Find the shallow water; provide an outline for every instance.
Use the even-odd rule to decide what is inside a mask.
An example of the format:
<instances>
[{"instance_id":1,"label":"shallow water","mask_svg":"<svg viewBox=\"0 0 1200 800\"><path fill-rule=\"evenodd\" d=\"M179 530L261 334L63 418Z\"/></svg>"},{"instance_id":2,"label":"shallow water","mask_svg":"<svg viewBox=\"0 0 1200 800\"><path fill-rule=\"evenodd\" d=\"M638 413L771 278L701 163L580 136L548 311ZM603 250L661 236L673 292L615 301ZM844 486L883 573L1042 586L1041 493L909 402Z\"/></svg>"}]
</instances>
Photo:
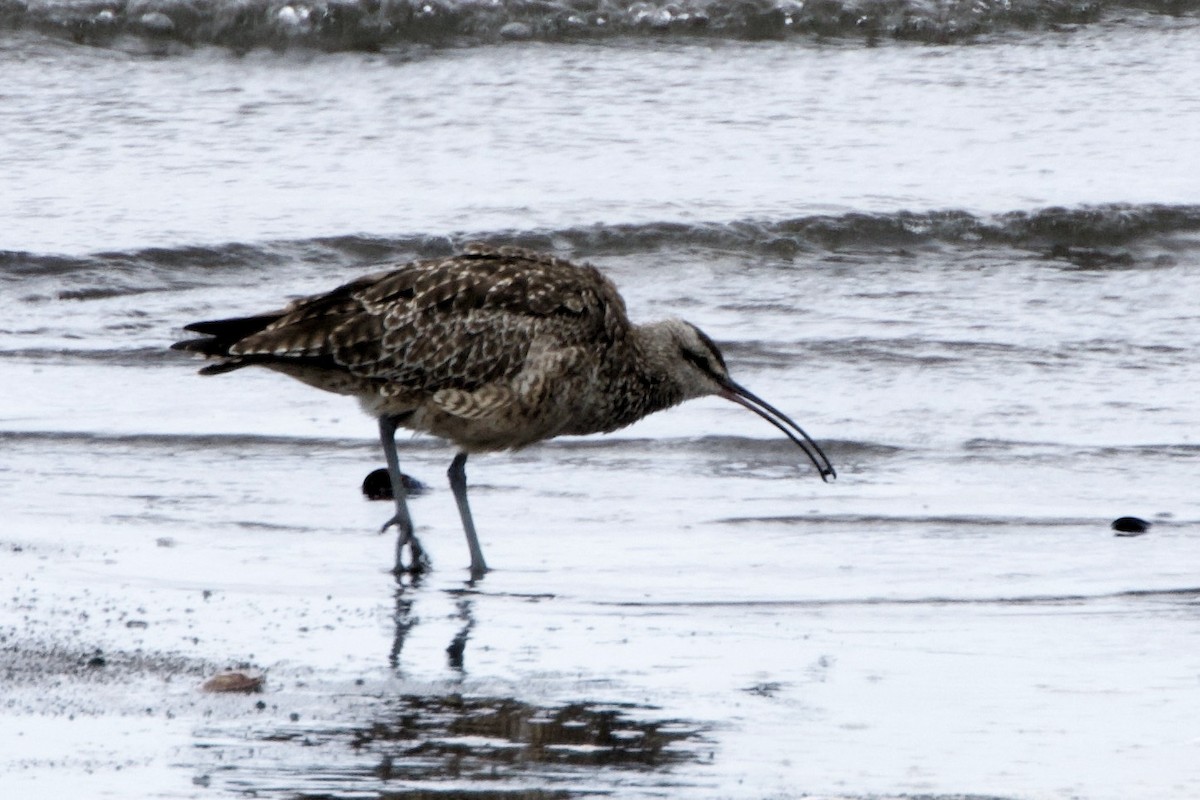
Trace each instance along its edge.
<instances>
[{"instance_id":1,"label":"shallow water","mask_svg":"<svg viewBox=\"0 0 1200 800\"><path fill-rule=\"evenodd\" d=\"M448 28L395 25L396 4L363 23L277 37L285 9L252 5L233 29L228 4L94 6L0 5L0 387L0 676L0 791L4 796L213 797L813 797L1194 798L1197 794L1200 499L1196 498L1200 268L1199 119L1195 16L1034 3L981 12L895 3L883 35L866 35L831 3L776 39L754 40L755 10L737 5L700 35L678 16L654 28L629 7L621 35L561 33L557 7L437 5ZM360 497L362 477L382 463L372 424L350 402L253 370L205 380L169 345L192 320L263 310L395 260L446 254L472 238L525 244L596 263L618 282L636 319L683 315L720 341L735 378L795 417L830 453L840 479L824 485L773 428L721 400L695 401L607 437L564 440L468 463L481 539L493 572L471 585L456 509L442 479L452 451L427 439L403 442L402 466L433 488L412 509L436 570L399 586L389 572L393 541L374 533L389 511ZM264 670L262 694L213 696L198 687L223 668ZM1145 536L1114 537L1109 521L1131 513L1154 523ZM533 25L529 39L499 33L513 19Z\"/></svg>"},{"instance_id":2,"label":"shallow water","mask_svg":"<svg viewBox=\"0 0 1200 800\"><path fill-rule=\"evenodd\" d=\"M921 255L823 254L782 263L700 250L600 257L645 317L678 307L724 340L738 378L795 415L827 448L841 476L826 486L756 419L717 401L698 401L605 439L550 444L513 455L471 459L476 513L493 574L466 590L466 555L450 495L439 484L451 452L423 439L405 443L404 467L436 488L413 507L438 571L397 597L389 574L391 541L373 533L387 512L359 498L361 477L381 462L369 422L348 403L262 373L200 380L190 362L161 354L175 321L223 307L228 273L180 289L60 300L39 290L5 305L14 347L1 358L4 394L5 601L0 612L6 668L36 673L6 700L5 780L17 794L96 786L117 797L185 797L255 791L261 796L359 797L438 789L482 798L516 789L530 798L615 791L622 797L882 796L983 794L1002 797L1189 797L1200 781L1189 757L1195 746L1197 560L1195 343L1187 338L1197 271L1187 251L1166 267L1096 270L985 251L967 255L933 246ZM463 739L453 715L426 719L427 707L460 698L544 717L616 707L619 730L681 729L672 759L628 765L607 738L585 747L598 763L563 763L532 751L532 729ZM211 698L196 691L204 676L243 662L267 671L262 697ZM1156 523L1145 537L1115 538L1106 524L1131 512ZM243 290L246 311L264 303L274 288L261 280ZM417 720L413 744L388 744L398 718ZM70 285L89 282L87 269L66 274ZM106 667L84 668L99 648Z\"/></svg>"},{"instance_id":3,"label":"shallow water","mask_svg":"<svg viewBox=\"0 0 1200 800\"><path fill-rule=\"evenodd\" d=\"M630 439L603 445L552 445L518 458L482 458L472 467L484 545L497 569L475 588L464 586L466 557L448 492L436 490L413 506L438 571L398 593L385 571L390 541L369 532L385 511L357 498L356 478L378 459L367 442L60 440L9 440L6 496L18 498L6 544L5 667L36 674L9 684L5 779L19 792L88 782L122 797L253 791L262 796L377 796L409 790L456 790L471 797L511 790L648 797L682 792L698 797L835 796L972 793L1006 797L1186 796L1199 777L1192 769L1196 610L1194 521L1159 521L1144 538L1116 539L1098 514L1074 518L947 512L937 487L896 485L916 459L830 447L845 472L836 493L782 472L786 450L735 443ZM214 698L196 689L217 668L246 662L267 670L264 694ZM409 470L433 478L446 462L443 451L416 446L405 456ZM662 758L627 752L637 735L671 730ZM529 720L576 719L566 740L536 738ZM627 740L593 732L604 718ZM108 660L101 668L83 666L98 648ZM1032 467L1034 482L1063 470Z\"/></svg>"},{"instance_id":4,"label":"shallow water","mask_svg":"<svg viewBox=\"0 0 1200 800\"><path fill-rule=\"evenodd\" d=\"M551 229L595 223L774 219L829 212L959 209L989 213L1103 202L1192 203L1200 164L1200 108L1194 47L1200 28L1188 17L1167 24L1102 27L959 47L815 45L684 40L647 47L606 44L538 44L442 50L398 63L386 54L253 53L240 59L214 48L159 59L10 33L2 61L7 87L0 108L0 166L7 188L0 196L0 249L63 253L367 233L385 235Z\"/></svg>"}]
</instances>

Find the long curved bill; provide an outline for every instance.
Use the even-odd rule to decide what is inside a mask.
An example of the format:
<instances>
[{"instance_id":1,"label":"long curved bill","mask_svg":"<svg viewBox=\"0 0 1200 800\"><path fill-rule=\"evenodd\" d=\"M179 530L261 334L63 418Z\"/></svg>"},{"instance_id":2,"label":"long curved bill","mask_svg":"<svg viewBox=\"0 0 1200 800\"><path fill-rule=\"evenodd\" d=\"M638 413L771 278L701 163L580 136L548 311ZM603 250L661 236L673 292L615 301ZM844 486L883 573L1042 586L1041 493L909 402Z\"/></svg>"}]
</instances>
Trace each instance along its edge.
<instances>
[{"instance_id":1,"label":"long curved bill","mask_svg":"<svg viewBox=\"0 0 1200 800\"><path fill-rule=\"evenodd\" d=\"M791 419L768 403L732 381L728 381L721 396L752 411L780 430L792 441L803 450L805 454L817 469L822 480L826 482L837 477L834 467L820 447Z\"/></svg>"}]
</instances>

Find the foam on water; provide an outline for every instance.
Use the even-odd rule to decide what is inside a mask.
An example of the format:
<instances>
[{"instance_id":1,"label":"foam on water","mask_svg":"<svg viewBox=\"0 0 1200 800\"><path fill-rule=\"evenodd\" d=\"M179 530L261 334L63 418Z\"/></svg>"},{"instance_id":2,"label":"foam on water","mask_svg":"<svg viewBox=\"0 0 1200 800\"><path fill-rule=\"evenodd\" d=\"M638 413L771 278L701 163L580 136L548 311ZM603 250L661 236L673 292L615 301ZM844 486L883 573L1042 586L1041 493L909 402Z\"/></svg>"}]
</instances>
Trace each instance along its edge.
<instances>
[{"instance_id":1,"label":"foam on water","mask_svg":"<svg viewBox=\"0 0 1200 800\"><path fill-rule=\"evenodd\" d=\"M216 44L237 50L305 48L371 51L416 44L436 46L525 41L584 42L621 37L735 38L752 40L824 37L842 37L872 45L889 38L942 44L969 41L987 34L1093 24L1121 15L1160 14L1170 18L1196 13L1196 0L1101 2L1094 0L993 0L929 3L912 0L825 0L821 3L792 0L636 0L567 0L563 2L529 2L525 0L421 0L320 2L272 0L210 0L201 4L176 0L139 0L135 2L6 0L0 3L0 23L9 28L30 28L61 36L78 44L131 47L130 38L152 52L167 54L200 44Z\"/></svg>"}]
</instances>

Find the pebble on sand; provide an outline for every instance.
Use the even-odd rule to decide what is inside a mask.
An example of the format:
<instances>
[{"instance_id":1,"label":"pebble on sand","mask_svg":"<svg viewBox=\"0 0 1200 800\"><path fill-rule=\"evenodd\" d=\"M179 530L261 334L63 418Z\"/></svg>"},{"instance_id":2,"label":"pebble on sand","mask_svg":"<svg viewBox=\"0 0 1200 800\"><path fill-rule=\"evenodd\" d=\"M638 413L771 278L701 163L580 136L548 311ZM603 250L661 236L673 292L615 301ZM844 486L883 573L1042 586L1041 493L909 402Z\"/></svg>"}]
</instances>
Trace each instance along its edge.
<instances>
[{"instance_id":1,"label":"pebble on sand","mask_svg":"<svg viewBox=\"0 0 1200 800\"><path fill-rule=\"evenodd\" d=\"M251 693L261 691L266 677L261 672L241 670L230 670L217 674L203 683L201 689L207 692L220 693Z\"/></svg>"},{"instance_id":2,"label":"pebble on sand","mask_svg":"<svg viewBox=\"0 0 1200 800\"><path fill-rule=\"evenodd\" d=\"M386 468L379 468L368 474L362 484L362 492L368 500L393 500L393 495L389 476ZM402 473L402 479L406 493L410 497L418 496L426 492L428 487L418 480L409 475Z\"/></svg>"},{"instance_id":3,"label":"pebble on sand","mask_svg":"<svg viewBox=\"0 0 1200 800\"><path fill-rule=\"evenodd\" d=\"M1111 528L1116 532L1115 536L1125 536L1125 537L1142 535L1147 532L1151 524L1145 520L1135 517L1128 516L1118 518L1111 523Z\"/></svg>"}]
</instances>

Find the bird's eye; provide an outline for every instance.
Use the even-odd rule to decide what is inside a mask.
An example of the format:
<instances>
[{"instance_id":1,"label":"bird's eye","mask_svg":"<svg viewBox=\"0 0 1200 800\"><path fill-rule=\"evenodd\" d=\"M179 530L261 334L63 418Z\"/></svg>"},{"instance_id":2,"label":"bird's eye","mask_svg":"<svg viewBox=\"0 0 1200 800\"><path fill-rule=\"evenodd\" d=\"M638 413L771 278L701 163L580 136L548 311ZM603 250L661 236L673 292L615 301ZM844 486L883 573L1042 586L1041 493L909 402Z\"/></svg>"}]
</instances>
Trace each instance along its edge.
<instances>
[{"instance_id":1,"label":"bird's eye","mask_svg":"<svg viewBox=\"0 0 1200 800\"><path fill-rule=\"evenodd\" d=\"M707 374L713 374L714 371L706 358L702 355L686 349L681 349L681 354L684 359L703 372Z\"/></svg>"}]
</instances>

